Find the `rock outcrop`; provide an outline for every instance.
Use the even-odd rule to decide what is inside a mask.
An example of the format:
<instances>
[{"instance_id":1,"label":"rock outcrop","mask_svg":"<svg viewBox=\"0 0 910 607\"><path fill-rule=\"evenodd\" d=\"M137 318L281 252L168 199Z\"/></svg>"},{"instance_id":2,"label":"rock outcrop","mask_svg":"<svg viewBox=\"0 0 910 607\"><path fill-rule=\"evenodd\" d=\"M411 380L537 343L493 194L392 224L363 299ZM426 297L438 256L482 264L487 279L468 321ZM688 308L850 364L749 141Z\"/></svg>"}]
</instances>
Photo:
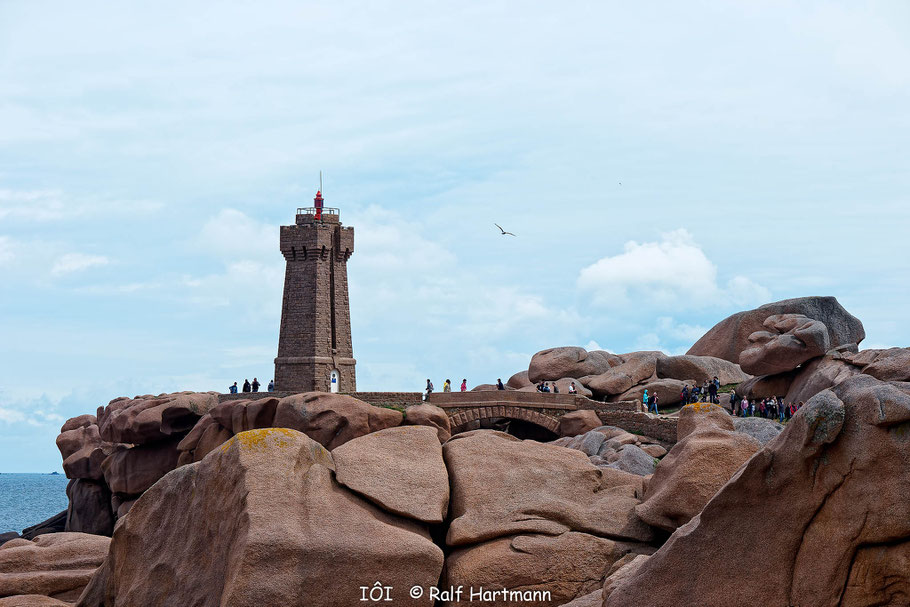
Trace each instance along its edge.
<instances>
[{"instance_id":1,"label":"rock outcrop","mask_svg":"<svg viewBox=\"0 0 910 607\"><path fill-rule=\"evenodd\" d=\"M595 429L604 425L594 410L580 410L567 413L559 419L559 435L562 437L570 437L579 435Z\"/></svg>"},{"instance_id":2,"label":"rock outcrop","mask_svg":"<svg viewBox=\"0 0 910 607\"><path fill-rule=\"evenodd\" d=\"M431 427L436 429L438 438L440 443L446 442L451 436L451 423L449 417L442 408L426 403L407 407L404 413L404 423L410 425L418 425Z\"/></svg>"},{"instance_id":3,"label":"rock outcrop","mask_svg":"<svg viewBox=\"0 0 910 607\"><path fill-rule=\"evenodd\" d=\"M449 499L449 479L437 433L433 428L422 426L404 426L389 428L354 439L332 450L337 482L392 513L427 523L442 523L446 516Z\"/></svg>"},{"instance_id":4,"label":"rock outcrop","mask_svg":"<svg viewBox=\"0 0 910 607\"><path fill-rule=\"evenodd\" d=\"M633 509L639 502L632 480L625 480L626 475L607 477L580 452L533 441L520 441L509 435L493 431L481 430L457 435L442 447L451 480L451 507L447 543L451 546L460 546L517 534L537 534L558 535L572 530L599 536L646 543L654 538L652 531L634 515Z\"/></svg>"},{"instance_id":5,"label":"rock outcrop","mask_svg":"<svg viewBox=\"0 0 910 607\"><path fill-rule=\"evenodd\" d=\"M101 437L106 441L112 443L145 444L168 439L174 435L188 432L203 415L218 404L218 397L216 393L205 393L184 392L155 396L143 396L130 399L125 397L112 400L107 407L99 408L97 419Z\"/></svg>"},{"instance_id":6,"label":"rock outcrop","mask_svg":"<svg viewBox=\"0 0 910 607\"><path fill-rule=\"evenodd\" d=\"M652 548L616 541L588 534L568 531L555 536L538 534L503 537L473 547L454 550L447 559L444 586L483 588L490 589L503 588L525 592L549 591L551 601L511 600L496 597L492 600L482 601L485 606L504 607L524 604L539 605L558 605L600 589L604 579L612 564L627 554L651 553ZM449 603L464 605L472 604L465 595L462 601Z\"/></svg>"},{"instance_id":7,"label":"rock outcrop","mask_svg":"<svg viewBox=\"0 0 910 607\"><path fill-rule=\"evenodd\" d=\"M20 595L40 595L61 601L71 602L77 599L107 554L110 538L96 535L63 532L41 535L31 541L24 539L11 540L0 546L0 597L13 597ZM43 603L38 598L31 598L18 600L11 598L7 600L7 605L54 604L50 600Z\"/></svg>"},{"instance_id":8,"label":"rock outcrop","mask_svg":"<svg viewBox=\"0 0 910 607\"><path fill-rule=\"evenodd\" d=\"M708 607L729 605L732 597L741 606L796 605L804 606L894 604L907 583L894 583L892 562L872 562L883 550L898 558L897 546L910 541L910 508L905 489L910 483L910 384L885 383L866 375L854 377L813 397L789 422L781 435L749 460L688 524L682 527L630 577L613 590L604 605L610 607L647 603L655 607L676 606L682 596L688 603ZM876 603L867 595L853 593L858 588L877 588L884 600ZM768 567L730 566L745 563L774 564ZM765 512L786 514L782 516L755 516Z\"/></svg>"},{"instance_id":9,"label":"rock outcrop","mask_svg":"<svg viewBox=\"0 0 910 607\"><path fill-rule=\"evenodd\" d=\"M678 441L658 465L653 476L647 484L644 502L635 508L638 516L650 525L668 531L673 531L697 515L711 498L762 445L753 437L734 431L733 419L718 406L707 404L686 405L680 412L678 427Z\"/></svg>"},{"instance_id":10,"label":"rock outcrop","mask_svg":"<svg viewBox=\"0 0 910 607\"><path fill-rule=\"evenodd\" d=\"M797 314L823 323L827 330L830 349L850 344L859 344L866 336L860 320L848 313L834 297L803 297L766 304L753 310L736 313L717 324L692 346L686 354L717 357L736 363L740 363L740 354L750 346L749 336L756 332L767 330L763 323L771 316L785 314Z\"/></svg>"},{"instance_id":11,"label":"rock outcrop","mask_svg":"<svg viewBox=\"0 0 910 607\"><path fill-rule=\"evenodd\" d=\"M405 417L400 411L377 407L346 395L317 392L307 392L279 399L273 398L228 401L213 408L207 416L203 417L178 445L180 465L203 459L207 454L235 434L253 429L276 427L289 428L303 432L330 450L339 446L352 439L383 429L400 425Z\"/></svg>"},{"instance_id":12,"label":"rock outcrop","mask_svg":"<svg viewBox=\"0 0 910 607\"><path fill-rule=\"evenodd\" d=\"M269 428L239 433L200 462L183 466L167 474L136 501L129 514L117 524L107 558L80 599L81 607L146 605L255 606L268 605L346 607L360 603L361 587L370 587L378 580L393 588L391 596L396 604L423 605L427 602L411 599L406 592L413 584L436 585L443 566L443 552L431 542L427 528L416 521L392 515L335 482L333 456L309 436L291 429Z\"/></svg>"},{"instance_id":13,"label":"rock outcrop","mask_svg":"<svg viewBox=\"0 0 910 607\"><path fill-rule=\"evenodd\" d=\"M657 359L656 372L658 378L688 381L693 381L700 385L717 377L721 385L736 384L748 380L751 376L746 373L736 364L723 359L710 356L679 355Z\"/></svg>"},{"instance_id":14,"label":"rock outcrop","mask_svg":"<svg viewBox=\"0 0 910 607\"><path fill-rule=\"evenodd\" d=\"M112 510L112 495L107 485L101 482L84 479L73 479L68 485L66 491L69 502L67 510L65 527L66 531L110 536L113 530L117 513Z\"/></svg>"},{"instance_id":15,"label":"rock outcrop","mask_svg":"<svg viewBox=\"0 0 910 607\"><path fill-rule=\"evenodd\" d=\"M757 417L734 417L733 422L735 431L741 433L748 435L754 438L763 446L778 436L783 431L783 426L778 422L768 419Z\"/></svg>"},{"instance_id":16,"label":"rock outcrop","mask_svg":"<svg viewBox=\"0 0 910 607\"><path fill-rule=\"evenodd\" d=\"M589 352L580 347L559 347L545 350L537 353L532 357L528 371L528 380L533 384L543 381L549 381L567 378L579 378L590 375L597 375L605 372L622 362L619 357L604 351L595 351Z\"/></svg>"},{"instance_id":17,"label":"rock outcrop","mask_svg":"<svg viewBox=\"0 0 910 607\"><path fill-rule=\"evenodd\" d=\"M754 375L770 375L790 371L807 361L824 355L831 347L830 338L826 325L821 321L809 318L801 314L780 314L770 316L763 321L763 329L752 333L748 338L748 346L740 354L740 364L745 371Z\"/></svg>"}]
</instances>

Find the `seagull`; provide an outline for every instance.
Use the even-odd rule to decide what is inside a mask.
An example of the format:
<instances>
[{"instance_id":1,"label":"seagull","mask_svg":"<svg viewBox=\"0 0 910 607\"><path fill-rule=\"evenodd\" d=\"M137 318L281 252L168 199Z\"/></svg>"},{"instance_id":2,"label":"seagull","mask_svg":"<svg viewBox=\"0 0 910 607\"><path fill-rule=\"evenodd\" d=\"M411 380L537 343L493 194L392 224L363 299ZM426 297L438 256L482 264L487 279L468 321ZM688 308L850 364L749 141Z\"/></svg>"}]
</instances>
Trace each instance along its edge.
<instances>
[{"instance_id":1,"label":"seagull","mask_svg":"<svg viewBox=\"0 0 910 607\"><path fill-rule=\"evenodd\" d=\"M504 230L499 224L494 223L495 226L500 229L502 234L500 235L509 235L516 236L515 234Z\"/></svg>"}]
</instances>

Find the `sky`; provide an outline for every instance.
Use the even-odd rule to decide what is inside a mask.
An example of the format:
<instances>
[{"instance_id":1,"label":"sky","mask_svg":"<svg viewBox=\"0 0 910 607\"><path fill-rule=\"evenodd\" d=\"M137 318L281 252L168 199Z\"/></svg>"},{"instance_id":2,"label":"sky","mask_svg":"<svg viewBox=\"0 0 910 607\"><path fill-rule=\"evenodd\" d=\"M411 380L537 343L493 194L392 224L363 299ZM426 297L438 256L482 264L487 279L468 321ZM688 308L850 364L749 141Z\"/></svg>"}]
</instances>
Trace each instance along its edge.
<instances>
[{"instance_id":1,"label":"sky","mask_svg":"<svg viewBox=\"0 0 910 607\"><path fill-rule=\"evenodd\" d=\"M278 249L278 226L292 224L296 207L310 205L323 170L326 204L341 209L341 222L355 228L355 252L348 265L358 389L420 391L426 379L488 383L523 370L538 350L567 344L625 352L650 348L681 354L709 328L731 313L788 297L831 294L865 323L865 347L910 346L906 315L910 205L910 4L897 2L568 2L323 2L0 3L0 472L44 472L62 469L54 440L66 418L95 411L117 396L185 390L221 390L246 378L273 378L285 262ZM493 222L518 235L502 237Z\"/></svg>"}]
</instances>

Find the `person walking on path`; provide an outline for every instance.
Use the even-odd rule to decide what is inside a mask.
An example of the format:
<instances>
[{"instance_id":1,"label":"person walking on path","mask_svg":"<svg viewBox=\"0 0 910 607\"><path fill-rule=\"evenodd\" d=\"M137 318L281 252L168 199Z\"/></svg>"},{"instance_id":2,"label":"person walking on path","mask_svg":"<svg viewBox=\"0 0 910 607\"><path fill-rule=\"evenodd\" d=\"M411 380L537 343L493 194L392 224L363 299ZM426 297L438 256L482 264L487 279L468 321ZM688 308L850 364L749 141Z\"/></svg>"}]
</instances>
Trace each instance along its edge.
<instances>
[{"instance_id":1,"label":"person walking on path","mask_svg":"<svg viewBox=\"0 0 910 607\"><path fill-rule=\"evenodd\" d=\"M463 380L460 387L460 391L462 392L466 392L467 390L467 384L466 379L463 379Z\"/></svg>"},{"instance_id":2,"label":"person walking on path","mask_svg":"<svg viewBox=\"0 0 910 607\"><path fill-rule=\"evenodd\" d=\"M238 389L237 382L235 381L232 386L229 387L229 393L234 394L238 393Z\"/></svg>"},{"instance_id":3,"label":"person walking on path","mask_svg":"<svg viewBox=\"0 0 910 607\"><path fill-rule=\"evenodd\" d=\"M429 396L433 393L434 387L430 379L426 379L426 400L429 400Z\"/></svg>"},{"instance_id":4,"label":"person walking on path","mask_svg":"<svg viewBox=\"0 0 910 607\"><path fill-rule=\"evenodd\" d=\"M252 392L258 392L260 385L257 378L255 376L252 385Z\"/></svg>"},{"instance_id":5,"label":"person walking on path","mask_svg":"<svg viewBox=\"0 0 910 607\"><path fill-rule=\"evenodd\" d=\"M650 396L649 401L649 405L648 409L650 413L652 407L654 413L659 415L658 404L658 400L659 398L656 392Z\"/></svg>"},{"instance_id":6,"label":"person walking on path","mask_svg":"<svg viewBox=\"0 0 910 607\"><path fill-rule=\"evenodd\" d=\"M242 389L242 392L247 393L251 391L251 386L248 379L245 379Z\"/></svg>"},{"instance_id":7,"label":"person walking on path","mask_svg":"<svg viewBox=\"0 0 910 607\"><path fill-rule=\"evenodd\" d=\"M268 392L274 392L274 380L270 380L270 381L267 387Z\"/></svg>"},{"instance_id":8,"label":"person walking on path","mask_svg":"<svg viewBox=\"0 0 910 607\"><path fill-rule=\"evenodd\" d=\"M443 390L444 394L445 393L451 392L451 383L449 379L446 379L444 383Z\"/></svg>"},{"instance_id":9,"label":"person walking on path","mask_svg":"<svg viewBox=\"0 0 910 607\"><path fill-rule=\"evenodd\" d=\"M649 410L649 405L650 405L647 388L645 388L643 395L643 401L642 401L647 410Z\"/></svg>"}]
</instances>

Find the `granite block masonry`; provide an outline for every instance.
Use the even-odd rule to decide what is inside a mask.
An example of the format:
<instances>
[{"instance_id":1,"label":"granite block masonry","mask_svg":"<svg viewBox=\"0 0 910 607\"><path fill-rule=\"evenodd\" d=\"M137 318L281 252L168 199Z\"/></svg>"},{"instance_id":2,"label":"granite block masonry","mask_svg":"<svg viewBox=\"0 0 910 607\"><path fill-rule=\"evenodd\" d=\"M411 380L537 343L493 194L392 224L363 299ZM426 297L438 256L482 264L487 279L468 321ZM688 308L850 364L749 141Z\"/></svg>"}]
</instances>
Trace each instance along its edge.
<instances>
[{"instance_id":1,"label":"granite block masonry","mask_svg":"<svg viewBox=\"0 0 910 607\"><path fill-rule=\"evenodd\" d=\"M321 192L317 192L313 208L298 208L294 225L280 227L280 249L286 260L286 268L278 352L275 362L275 389L279 391L318 391L350 393L356 391L355 360L353 356L348 289L347 262L354 250L354 229L341 224L338 209L324 207Z\"/></svg>"}]
</instances>

